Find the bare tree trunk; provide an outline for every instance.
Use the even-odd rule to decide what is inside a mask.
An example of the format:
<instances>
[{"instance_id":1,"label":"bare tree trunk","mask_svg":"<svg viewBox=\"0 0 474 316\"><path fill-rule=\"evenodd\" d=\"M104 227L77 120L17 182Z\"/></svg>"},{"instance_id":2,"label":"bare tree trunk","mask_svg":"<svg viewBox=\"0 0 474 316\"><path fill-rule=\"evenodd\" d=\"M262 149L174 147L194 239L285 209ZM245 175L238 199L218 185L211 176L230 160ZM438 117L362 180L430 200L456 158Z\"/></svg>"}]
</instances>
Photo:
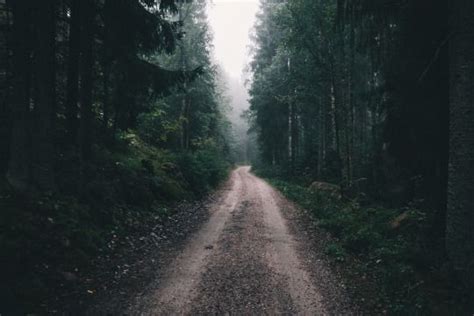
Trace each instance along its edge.
<instances>
[{"instance_id":1,"label":"bare tree trunk","mask_svg":"<svg viewBox=\"0 0 474 316\"><path fill-rule=\"evenodd\" d=\"M189 96L186 92L185 99L185 109L184 114L185 112L184 129L184 140L185 148L187 151L190 147L190 119L191 101Z\"/></svg>"},{"instance_id":2,"label":"bare tree trunk","mask_svg":"<svg viewBox=\"0 0 474 316\"><path fill-rule=\"evenodd\" d=\"M90 158L92 141L91 135L92 129L92 104L93 56L92 46L93 42L93 33L92 29L93 19L93 2L89 0L90 1L81 0L82 29L81 32L81 73L80 96L80 113L81 117L80 122L79 139L81 158L83 163Z\"/></svg>"},{"instance_id":3,"label":"bare tree trunk","mask_svg":"<svg viewBox=\"0 0 474 316\"><path fill-rule=\"evenodd\" d=\"M103 122L104 128L107 132L110 117L109 108L109 89L110 65L109 61L107 61L105 56L103 63L103 79L102 77L103 83L102 81L103 87Z\"/></svg>"},{"instance_id":4,"label":"bare tree trunk","mask_svg":"<svg viewBox=\"0 0 474 316\"><path fill-rule=\"evenodd\" d=\"M331 112L330 110L331 116L331 124L332 138L331 143L332 149L339 153L339 142L340 144L339 137L339 130L337 110L336 101L335 88L333 83L331 86Z\"/></svg>"},{"instance_id":5,"label":"bare tree trunk","mask_svg":"<svg viewBox=\"0 0 474 316\"><path fill-rule=\"evenodd\" d=\"M333 123L334 135L335 135L334 139L335 151L337 155L337 159L338 175L339 180L343 180L344 168L342 158L341 136L340 107L344 104L341 104L342 99L337 82L337 78L334 78L338 75L333 73L332 88L331 86L332 96L332 105L331 103L332 111Z\"/></svg>"},{"instance_id":6,"label":"bare tree trunk","mask_svg":"<svg viewBox=\"0 0 474 316\"><path fill-rule=\"evenodd\" d=\"M291 133L292 145L291 143L292 149L292 155L291 159L292 163L292 170L293 174L296 171L297 163L299 156L299 133L300 127L298 115L298 110L297 103L293 101L292 108L292 114L291 112L292 120Z\"/></svg>"},{"instance_id":7,"label":"bare tree trunk","mask_svg":"<svg viewBox=\"0 0 474 316\"><path fill-rule=\"evenodd\" d=\"M80 13L81 9L81 0L72 0L71 13L71 19L69 37L69 54L68 59L67 82L66 118L68 137L68 141L72 144L77 144L78 136L78 100L79 78L80 39L81 35L81 17Z\"/></svg>"},{"instance_id":8,"label":"bare tree trunk","mask_svg":"<svg viewBox=\"0 0 474 316\"><path fill-rule=\"evenodd\" d=\"M451 22L453 23L452 38L450 44L450 147L446 238L447 252L455 267L467 284L474 287L474 196L473 192L474 184L474 61L474 2L470 0L453 0Z\"/></svg>"},{"instance_id":9,"label":"bare tree trunk","mask_svg":"<svg viewBox=\"0 0 474 316\"><path fill-rule=\"evenodd\" d=\"M0 4L0 86L0 175L4 176L7 171L8 165L10 141L11 123L11 110L9 105L9 101L11 89L11 81L12 73L11 60L10 56L12 56L11 37L11 11L10 7L4 2Z\"/></svg>"},{"instance_id":10,"label":"bare tree trunk","mask_svg":"<svg viewBox=\"0 0 474 316\"><path fill-rule=\"evenodd\" d=\"M189 112L188 87L186 82L183 87L184 91L182 98L181 113L180 115L182 120L181 129L181 135L180 144L182 150L189 150ZM186 43L183 41L180 46L180 59L181 67L182 71L187 71L188 67L187 55L185 47ZM178 10L178 18L180 22L184 19L183 14L184 9L181 5Z\"/></svg>"},{"instance_id":11,"label":"bare tree trunk","mask_svg":"<svg viewBox=\"0 0 474 316\"><path fill-rule=\"evenodd\" d=\"M31 64L28 43L31 37L29 33L29 26L30 18L28 10L29 0L10 0L13 13L12 45L13 57L13 69L15 69L13 75L11 103L12 111L12 126L10 146L10 158L6 177L9 183L17 190L25 190L29 185L30 176L29 173L29 141L28 124L30 93L29 81Z\"/></svg>"},{"instance_id":12,"label":"bare tree trunk","mask_svg":"<svg viewBox=\"0 0 474 316\"><path fill-rule=\"evenodd\" d=\"M34 162L32 170L32 174L34 183L40 190L52 190L55 188L54 173L55 149L53 143L54 128L55 90L55 12L56 0L43 0L36 9L36 29L37 33L36 44L35 74L36 86L38 92L37 99L35 106L35 130L33 134Z\"/></svg>"},{"instance_id":13,"label":"bare tree trunk","mask_svg":"<svg viewBox=\"0 0 474 316\"><path fill-rule=\"evenodd\" d=\"M348 80L348 101L349 121L347 133L348 133L348 144L346 145L348 149L347 155L348 183L350 187L352 184L353 178L354 152L355 124L355 95L354 88L355 82L354 78L355 72L355 36L354 13L354 9L355 8L351 7L350 18L350 26L349 55Z\"/></svg>"},{"instance_id":14,"label":"bare tree trunk","mask_svg":"<svg viewBox=\"0 0 474 316\"><path fill-rule=\"evenodd\" d=\"M318 158L317 175L319 179L321 179L324 166L325 154L325 136L326 138L325 131L326 127L325 120L325 112L323 106L323 102L321 97L319 97L318 118Z\"/></svg>"},{"instance_id":15,"label":"bare tree trunk","mask_svg":"<svg viewBox=\"0 0 474 316\"><path fill-rule=\"evenodd\" d=\"M288 154L290 169L290 174L294 173L293 172L294 166L294 154L293 149L294 151L293 142L293 106L291 100L288 105L288 136L287 134L288 140Z\"/></svg>"}]
</instances>

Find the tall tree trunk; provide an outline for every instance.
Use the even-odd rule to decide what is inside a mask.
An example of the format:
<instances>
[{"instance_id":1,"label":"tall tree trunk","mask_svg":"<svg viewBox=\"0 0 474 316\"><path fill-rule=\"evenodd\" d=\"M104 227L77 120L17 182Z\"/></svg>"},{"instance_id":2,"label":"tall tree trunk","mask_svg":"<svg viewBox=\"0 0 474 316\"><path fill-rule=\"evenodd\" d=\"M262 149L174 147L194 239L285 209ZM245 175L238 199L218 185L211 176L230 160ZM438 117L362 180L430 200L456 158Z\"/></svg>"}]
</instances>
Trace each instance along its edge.
<instances>
[{"instance_id":1,"label":"tall tree trunk","mask_svg":"<svg viewBox=\"0 0 474 316\"><path fill-rule=\"evenodd\" d=\"M324 115L325 117L325 109L323 108L323 104L322 97L319 97L318 116L318 156L317 175L318 179L322 179L322 172L324 167L325 151L325 127L326 129Z\"/></svg>"},{"instance_id":2,"label":"tall tree trunk","mask_svg":"<svg viewBox=\"0 0 474 316\"><path fill-rule=\"evenodd\" d=\"M30 19L28 11L29 0L10 0L10 4L12 8L13 16L12 42L13 60L12 62L14 71L13 75L11 103L12 111L12 126L10 146L10 158L6 177L9 183L17 190L25 190L29 184L29 142L28 123L30 92L29 81L30 73L29 69L31 64L28 44L30 38L29 27Z\"/></svg>"},{"instance_id":3,"label":"tall tree trunk","mask_svg":"<svg viewBox=\"0 0 474 316\"><path fill-rule=\"evenodd\" d=\"M93 53L92 49L93 39L93 1L89 0L81 0L82 9L81 10L82 21L81 38L81 66L80 73L81 77L80 86L80 116L79 145L82 164L90 158L92 141L91 135L92 123L92 109L93 63Z\"/></svg>"},{"instance_id":4,"label":"tall tree trunk","mask_svg":"<svg viewBox=\"0 0 474 316\"><path fill-rule=\"evenodd\" d=\"M8 165L11 124L11 112L9 104L11 81L11 60L10 56L12 55L11 38L11 8L5 3L0 3L0 11L3 13L0 18L0 88L0 177L3 177L7 171Z\"/></svg>"},{"instance_id":5,"label":"tall tree trunk","mask_svg":"<svg viewBox=\"0 0 474 316\"><path fill-rule=\"evenodd\" d=\"M474 2L470 0L454 0L452 4L452 14L451 18L453 35L450 44L450 147L449 168L446 243L447 252L455 267L460 272L462 277L470 286L474 286L474 177Z\"/></svg>"},{"instance_id":6,"label":"tall tree trunk","mask_svg":"<svg viewBox=\"0 0 474 316\"><path fill-rule=\"evenodd\" d=\"M188 113L189 111L188 90L187 83L184 83L183 89L184 89L181 102L182 102L181 109L180 117L182 121L181 129L181 137L180 142L181 150L188 150L189 140L188 130L189 128L189 117ZM188 61L187 54L185 46L186 44L184 40L180 46L180 56L181 70L185 72L188 68ZM178 8L178 20L183 22L183 11L184 9L182 5Z\"/></svg>"},{"instance_id":7,"label":"tall tree trunk","mask_svg":"<svg viewBox=\"0 0 474 316\"><path fill-rule=\"evenodd\" d=\"M54 170L55 151L53 143L54 128L55 88L55 14L56 0L44 0L35 8L37 14L35 18L37 31L35 50L36 54L35 65L35 74L37 94L37 98L35 106L35 118L33 138L34 161L32 171L33 183L41 190L51 190L55 189Z\"/></svg>"},{"instance_id":8,"label":"tall tree trunk","mask_svg":"<svg viewBox=\"0 0 474 316\"><path fill-rule=\"evenodd\" d=\"M68 140L71 144L77 144L78 132L78 106L79 72L80 43L81 31L81 17L80 13L81 9L81 0L72 0L71 13L71 19L69 37L69 50L67 75L66 120L67 124Z\"/></svg>"},{"instance_id":9,"label":"tall tree trunk","mask_svg":"<svg viewBox=\"0 0 474 316\"><path fill-rule=\"evenodd\" d=\"M110 62L106 59L108 58L104 57L103 66L103 119L103 123L105 131L107 131L110 117L110 112L109 114L110 109L109 102L109 88L110 66Z\"/></svg>"},{"instance_id":10,"label":"tall tree trunk","mask_svg":"<svg viewBox=\"0 0 474 316\"><path fill-rule=\"evenodd\" d=\"M288 142L288 154L290 170L290 174L294 173L293 172L294 164L294 154L293 149L294 151L293 140L293 118L294 120L293 113L293 105L291 101L290 101L288 105L288 136L287 134Z\"/></svg>"},{"instance_id":11,"label":"tall tree trunk","mask_svg":"<svg viewBox=\"0 0 474 316\"><path fill-rule=\"evenodd\" d=\"M348 146L347 159L348 178L349 186L351 186L353 181L354 149L354 139L356 134L355 129L355 111L356 107L355 100L355 82L354 78L355 74L355 24L354 9L351 5L350 20L350 28L349 51L348 84L348 101L349 121L347 133L349 134L348 138L348 144L345 146Z\"/></svg>"},{"instance_id":12,"label":"tall tree trunk","mask_svg":"<svg viewBox=\"0 0 474 316\"><path fill-rule=\"evenodd\" d=\"M298 111L296 102L291 101L290 110L291 125L290 125L291 153L290 161L291 165L291 173L294 174L296 170L296 166L299 154L298 150L299 146L299 132Z\"/></svg>"},{"instance_id":13,"label":"tall tree trunk","mask_svg":"<svg viewBox=\"0 0 474 316\"><path fill-rule=\"evenodd\" d=\"M338 150L340 166L340 177L342 186L346 186L350 181L350 150L349 146L350 128L350 90L349 92L350 82L346 50L346 40L345 33L346 25L344 24L345 16L345 1L338 0L337 5L338 15L339 17L335 27L336 35L336 53L338 58L333 62L334 84L336 103L336 107L339 119L337 123L338 127L339 141Z\"/></svg>"},{"instance_id":14,"label":"tall tree trunk","mask_svg":"<svg viewBox=\"0 0 474 316\"><path fill-rule=\"evenodd\" d=\"M341 132L341 116L340 109L343 105L342 101L343 97L340 95L342 94L338 85L337 73L333 72L332 76L331 85L331 92L332 96L331 101L331 107L333 123L334 142L333 143L334 148L337 155L337 176L339 181L343 180L344 170L344 166L342 159Z\"/></svg>"},{"instance_id":15,"label":"tall tree trunk","mask_svg":"<svg viewBox=\"0 0 474 316\"><path fill-rule=\"evenodd\" d=\"M187 151L190 147L191 131L190 133L191 109L191 99L189 95L190 94L187 94L185 100L186 98L185 122L185 148Z\"/></svg>"}]
</instances>

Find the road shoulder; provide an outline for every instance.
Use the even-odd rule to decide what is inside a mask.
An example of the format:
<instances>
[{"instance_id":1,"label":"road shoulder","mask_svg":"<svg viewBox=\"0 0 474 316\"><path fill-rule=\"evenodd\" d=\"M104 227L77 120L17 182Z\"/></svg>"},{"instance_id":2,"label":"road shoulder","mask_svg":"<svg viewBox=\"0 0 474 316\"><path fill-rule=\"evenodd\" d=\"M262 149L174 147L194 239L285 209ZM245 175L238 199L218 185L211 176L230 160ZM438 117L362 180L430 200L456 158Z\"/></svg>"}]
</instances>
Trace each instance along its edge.
<instances>
[{"instance_id":1,"label":"road shoulder","mask_svg":"<svg viewBox=\"0 0 474 316\"><path fill-rule=\"evenodd\" d=\"M178 205L171 216L165 222L154 225L148 225L135 239L121 249L113 258L103 261L99 274L103 287L95 289L93 294L89 295L74 311L77 312L77 308L87 315L109 315L122 314L133 306L140 298L156 288L158 281L162 279L166 269L186 245L188 241L208 220L212 211L209 207L221 198L232 185L230 177L214 192L201 200L192 202L184 202ZM142 246L136 247L137 242Z\"/></svg>"},{"instance_id":2,"label":"road shoulder","mask_svg":"<svg viewBox=\"0 0 474 316\"><path fill-rule=\"evenodd\" d=\"M361 314L358 306L351 300L347 283L341 270L334 266L330 259L325 253L326 247L331 243L333 238L326 232L318 226L317 222L310 212L300 207L286 198L276 189L272 187L274 197L287 224L289 230L297 242L297 251L301 261L310 275L322 298L322 302L325 307L327 313L331 315L357 315Z\"/></svg>"}]
</instances>

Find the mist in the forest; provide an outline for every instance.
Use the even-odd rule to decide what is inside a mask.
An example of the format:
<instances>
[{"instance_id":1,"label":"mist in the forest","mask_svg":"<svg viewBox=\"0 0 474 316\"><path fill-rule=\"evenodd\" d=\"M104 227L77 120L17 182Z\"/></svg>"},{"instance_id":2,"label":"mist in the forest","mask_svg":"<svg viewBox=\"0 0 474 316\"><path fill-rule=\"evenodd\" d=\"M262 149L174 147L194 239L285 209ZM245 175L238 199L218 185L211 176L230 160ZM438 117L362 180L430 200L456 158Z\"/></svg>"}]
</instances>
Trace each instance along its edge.
<instances>
[{"instance_id":1,"label":"mist in the forest","mask_svg":"<svg viewBox=\"0 0 474 316\"><path fill-rule=\"evenodd\" d=\"M230 106L226 113L227 117L231 123L234 142L231 146L235 162L245 163L253 159L254 153L254 146L250 136L248 134L249 126L247 120L243 117L243 113L249 108L248 95L248 89L245 85L245 80L244 71L250 60L250 35L254 26L258 9L258 0L212 0L208 8L208 16L213 36L213 47L215 63L219 65L222 71L220 76L222 81L221 85L224 89L224 93L227 98Z\"/></svg>"},{"instance_id":2,"label":"mist in the forest","mask_svg":"<svg viewBox=\"0 0 474 316\"><path fill-rule=\"evenodd\" d=\"M265 314L269 311L313 315L474 315L474 0L47 0L0 0L0 315L222 314Z\"/></svg>"},{"instance_id":3,"label":"mist in the forest","mask_svg":"<svg viewBox=\"0 0 474 316\"><path fill-rule=\"evenodd\" d=\"M240 79L228 76L226 81L227 85L226 91L229 97L230 108L227 113L228 118L232 124L233 140L234 138L233 150L234 160L239 163L247 163L253 160L255 155L255 146L252 135L249 132L249 124L247 120L243 115L245 111L249 109L249 104L248 99L249 97L247 89L242 79Z\"/></svg>"}]
</instances>

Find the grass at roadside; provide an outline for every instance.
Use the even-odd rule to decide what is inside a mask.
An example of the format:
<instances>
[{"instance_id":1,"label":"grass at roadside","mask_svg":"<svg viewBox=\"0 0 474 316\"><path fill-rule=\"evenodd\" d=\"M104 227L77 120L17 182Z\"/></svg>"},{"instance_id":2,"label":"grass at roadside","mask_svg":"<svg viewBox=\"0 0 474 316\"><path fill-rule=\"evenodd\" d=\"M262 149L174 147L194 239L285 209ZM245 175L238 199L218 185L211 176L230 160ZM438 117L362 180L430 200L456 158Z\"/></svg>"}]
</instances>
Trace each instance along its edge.
<instances>
[{"instance_id":1,"label":"grass at roadside","mask_svg":"<svg viewBox=\"0 0 474 316\"><path fill-rule=\"evenodd\" d=\"M326 247L325 252L333 261L336 267L346 271L345 275L354 297L367 311L374 314L385 313L392 315L468 315L468 294L449 280L453 279L449 268L444 264L439 251L433 251L433 245L425 237L430 226L430 220L427 214L415 208L392 209L374 206L361 206L356 200L348 201L342 200L323 192L316 192L305 187L277 179L268 180L287 197L303 208L310 211L318 226L326 230L334 237L333 242ZM367 283L373 288L367 293ZM363 297L376 294L376 297Z\"/></svg>"}]
</instances>

